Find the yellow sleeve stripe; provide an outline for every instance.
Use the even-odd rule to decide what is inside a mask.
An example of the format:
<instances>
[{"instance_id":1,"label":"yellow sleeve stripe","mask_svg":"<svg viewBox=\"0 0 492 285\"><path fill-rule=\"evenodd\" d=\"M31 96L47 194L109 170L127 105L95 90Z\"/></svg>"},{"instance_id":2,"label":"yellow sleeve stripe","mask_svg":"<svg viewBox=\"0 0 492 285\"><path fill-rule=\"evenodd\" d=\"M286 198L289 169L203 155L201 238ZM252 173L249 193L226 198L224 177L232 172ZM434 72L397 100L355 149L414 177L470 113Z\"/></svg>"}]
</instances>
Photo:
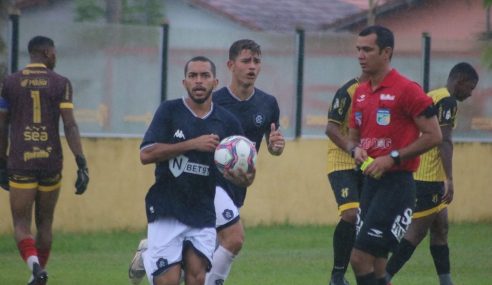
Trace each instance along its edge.
<instances>
[{"instance_id":1,"label":"yellow sleeve stripe","mask_svg":"<svg viewBox=\"0 0 492 285\"><path fill-rule=\"evenodd\" d=\"M74 107L73 103L67 102L63 102L61 103L60 104L60 109L73 109Z\"/></svg>"},{"instance_id":2,"label":"yellow sleeve stripe","mask_svg":"<svg viewBox=\"0 0 492 285\"><path fill-rule=\"evenodd\" d=\"M356 208L359 208L359 202L350 202L352 203L347 203L340 206L339 206L338 210L340 216L341 215L343 211Z\"/></svg>"}]
</instances>

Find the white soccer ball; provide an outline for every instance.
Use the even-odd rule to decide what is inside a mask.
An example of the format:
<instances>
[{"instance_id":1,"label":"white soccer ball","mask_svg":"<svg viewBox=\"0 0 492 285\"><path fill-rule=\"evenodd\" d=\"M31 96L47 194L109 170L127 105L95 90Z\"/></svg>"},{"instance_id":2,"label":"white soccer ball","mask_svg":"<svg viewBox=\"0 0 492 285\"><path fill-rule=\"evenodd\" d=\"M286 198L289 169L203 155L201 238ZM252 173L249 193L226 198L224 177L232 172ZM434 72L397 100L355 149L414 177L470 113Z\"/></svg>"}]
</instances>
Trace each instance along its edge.
<instances>
[{"instance_id":1,"label":"white soccer ball","mask_svg":"<svg viewBox=\"0 0 492 285\"><path fill-rule=\"evenodd\" d=\"M254 145L247 137L237 136L231 136L223 139L216 148L214 156L215 163L219 171L223 173L226 168L235 172L236 172L240 169L246 173L252 172L256 164L257 153Z\"/></svg>"}]
</instances>

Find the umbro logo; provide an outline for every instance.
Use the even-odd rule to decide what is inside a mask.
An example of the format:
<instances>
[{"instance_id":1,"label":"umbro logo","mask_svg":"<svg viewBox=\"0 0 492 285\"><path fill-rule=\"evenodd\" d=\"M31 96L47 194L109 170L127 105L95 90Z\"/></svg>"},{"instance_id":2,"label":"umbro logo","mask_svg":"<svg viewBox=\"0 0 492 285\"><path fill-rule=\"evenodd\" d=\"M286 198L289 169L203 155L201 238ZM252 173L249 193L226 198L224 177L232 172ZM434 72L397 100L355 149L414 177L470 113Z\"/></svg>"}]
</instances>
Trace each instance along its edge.
<instances>
[{"instance_id":1,"label":"umbro logo","mask_svg":"<svg viewBox=\"0 0 492 285\"><path fill-rule=\"evenodd\" d=\"M368 235L379 238L383 238L382 237L383 232L380 230L373 228L371 228L370 230L369 228Z\"/></svg>"},{"instance_id":2,"label":"umbro logo","mask_svg":"<svg viewBox=\"0 0 492 285\"><path fill-rule=\"evenodd\" d=\"M174 138L186 139L182 130L178 129L174 134Z\"/></svg>"},{"instance_id":3,"label":"umbro logo","mask_svg":"<svg viewBox=\"0 0 492 285\"><path fill-rule=\"evenodd\" d=\"M364 94L360 95L356 100L358 102L362 102L366 99L366 95Z\"/></svg>"}]
</instances>

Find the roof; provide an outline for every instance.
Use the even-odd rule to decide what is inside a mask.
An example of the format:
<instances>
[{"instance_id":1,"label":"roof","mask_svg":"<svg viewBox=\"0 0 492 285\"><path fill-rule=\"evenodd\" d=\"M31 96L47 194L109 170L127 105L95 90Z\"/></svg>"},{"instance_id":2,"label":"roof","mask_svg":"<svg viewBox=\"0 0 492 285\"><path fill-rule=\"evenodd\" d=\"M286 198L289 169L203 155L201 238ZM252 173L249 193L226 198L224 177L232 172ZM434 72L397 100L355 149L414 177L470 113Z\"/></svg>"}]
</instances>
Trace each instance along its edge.
<instances>
[{"instance_id":1,"label":"roof","mask_svg":"<svg viewBox=\"0 0 492 285\"><path fill-rule=\"evenodd\" d=\"M223 16L254 30L265 31L273 31L284 32L291 31L301 28L307 31L317 31L331 29L336 29L338 24L342 23L344 27L348 24L353 24L349 21L354 15L358 16L357 20L362 20L366 18L368 7L368 0L278 0L274 1L256 0L188 0L187 2L192 5ZM382 10L379 8L388 7L392 9L414 2L416 0L374 0L378 5L377 13Z\"/></svg>"}]
</instances>

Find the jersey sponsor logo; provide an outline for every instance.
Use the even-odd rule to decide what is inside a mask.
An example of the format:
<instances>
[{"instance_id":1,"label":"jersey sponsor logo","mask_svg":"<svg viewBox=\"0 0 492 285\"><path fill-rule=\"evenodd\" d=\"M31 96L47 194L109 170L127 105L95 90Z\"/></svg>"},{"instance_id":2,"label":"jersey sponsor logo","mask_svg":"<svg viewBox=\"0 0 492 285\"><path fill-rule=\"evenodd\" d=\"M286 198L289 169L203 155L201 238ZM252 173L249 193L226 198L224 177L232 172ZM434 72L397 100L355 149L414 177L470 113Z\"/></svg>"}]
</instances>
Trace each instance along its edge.
<instances>
[{"instance_id":1,"label":"jersey sponsor logo","mask_svg":"<svg viewBox=\"0 0 492 285\"><path fill-rule=\"evenodd\" d=\"M24 69L23 71L22 69L22 73L23 75L38 74L47 74L47 71L43 70L36 70Z\"/></svg>"},{"instance_id":2,"label":"jersey sponsor logo","mask_svg":"<svg viewBox=\"0 0 492 285\"><path fill-rule=\"evenodd\" d=\"M182 140L186 139L184 134L182 130L178 129L174 134L174 138L175 138L184 139Z\"/></svg>"},{"instance_id":3,"label":"jersey sponsor logo","mask_svg":"<svg viewBox=\"0 0 492 285\"><path fill-rule=\"evenodd\" d=\"M355 122L357 126L361 126L362 124L362 112L355 112Z\"/></svg>"},{"instance_id":4,"label":"jersey sponsor logo","mask_svg":"<svg viewBox=\"0 0 492 285\"><path fill-rule=\"evenodd\" d=\"M52 148L50 147L45 148L47 149L42 149L38 147L33 147L32 151L25 151L23 154L23 158L25 162L29 160L36 159L42 159L49 158Z\"/></svg>"},{"instance_id":5,"label":"jersey sponsor logo","mask_svg":"<svg viewBox=\"0 0 492 285\"><path fill-rule=\"evenodd\" d=\"M361 141L361 147L366 150L371 149L369 148L386 149L391 148L392 144L392 142L391 138L362 138Z\"/></svg>"},{"instance_id":6,"label":"jersey sponsor logo","mask_svg":"<svg viewBox=\"0 0 492 285\"><path fill-rule=\"evenodd\" d=\"M47 141L49 138L48 133L45 126L38 127L34 126L26 126L26 127L23 134L24 136L24 141L32 141L36 142L41 141Z\"/></svg>"},{"instance_id":7,"label":"jersey sponsor logo","mask_svg":"<svg viewBox=\"0 0 492 285\"><path fill-rule=\"evenodd\" d=\"M380 93L380 100L384 100L393 101L395 100L395 96L394 95L386 94L382 93L381 95Z\"/></svg>"},{"instance_id":8,"label":"jersey sponsor logo","mask_svg":"<svg viewBox=\"0 0 492 285\"><path fill-rule=\"evenodd\" d=\"M20 83L22 88L40 88L47 87L48 85L48 80L44 78L37 78L29 79L25 78L27 79L22 79Z\"/></svg>"},{"instance_id":9,"label":"jersey sponsor logo","mask_svg":"<svg viewBox=\"0 0 492 285\"><path fill-rule=\"evenodd\" d=\"M255 114L254 117L254 122L257 127L259 127L263 125L265 120L265 118L263 114Z\"/></svg>"},{"instance_id":10,"label":"jersey sponsor logo","mask_svg":"<svg viewBox=\"0 0 492 285\"><path fill-rule=\"evenodd\" d=\"M403 214L396 217L391 229L391 232L399 242L401 240L407 231L410 224L412 220L412 213L413 213L412 209L408 208L404 210Z\"/></svg>"},{"instance_id":11,"label":"jersey sponsor logo","mask_svg":"<svg viewBox=\"0 0 492 285\"><path fill-rule=\"evenodd\" d=\"M184 156L185 155L180 155L180 156L173 158L169 160L169 168L172 174L176 177L180 176L183 172L203 176L209 176L209 166L191 162L190 163L188 157Z\"/></svg>"},{"instance_id":12,"label":"jersey sponsor logo","mask_svg":"<svg viewBox=\"0 0 492 285\"><path fill-rule=\"evenodd\" d=\"M385 126L389 125L391 120L391 117L390 112L388 109L384 109L380 108L382 109L378 109L376 117L376 121L378 125Z\"/></svg>"},{"instance_id":13,"label":"jersey sponsor logo","mask_svg":"<svg viewBox=\"0 0 492 285\"><path fill-rule=\"evenodd\" d=\"M365 94L361 94L361 95L357 97L356 101L360 103L361 102L362 102L366 99L366 95Z\"/></svg>"},{"instance_id":14,"label":"jersey sponsor logo","mask_svg":"<svg viewBox=\"0 0 492 285\"><path fill-rule=\"evenodd\" d=\"M383 232L380 230L375 228L371 228L370 230L369 228L368 235L370 236L378 238L382 238L383 236Z\"/></svg>"},{"instance_id":15,"label":"jersey sponsor logo","mask_svg":"<svg viewBox=\"0 0 492 285\"><path fill-rule=\"evenodd\" d=\"M230 220L233 218L233 211L230 209L225 209L222 214L222 216L225 218L223 219Z\"/></svg>"}]
</instances>

